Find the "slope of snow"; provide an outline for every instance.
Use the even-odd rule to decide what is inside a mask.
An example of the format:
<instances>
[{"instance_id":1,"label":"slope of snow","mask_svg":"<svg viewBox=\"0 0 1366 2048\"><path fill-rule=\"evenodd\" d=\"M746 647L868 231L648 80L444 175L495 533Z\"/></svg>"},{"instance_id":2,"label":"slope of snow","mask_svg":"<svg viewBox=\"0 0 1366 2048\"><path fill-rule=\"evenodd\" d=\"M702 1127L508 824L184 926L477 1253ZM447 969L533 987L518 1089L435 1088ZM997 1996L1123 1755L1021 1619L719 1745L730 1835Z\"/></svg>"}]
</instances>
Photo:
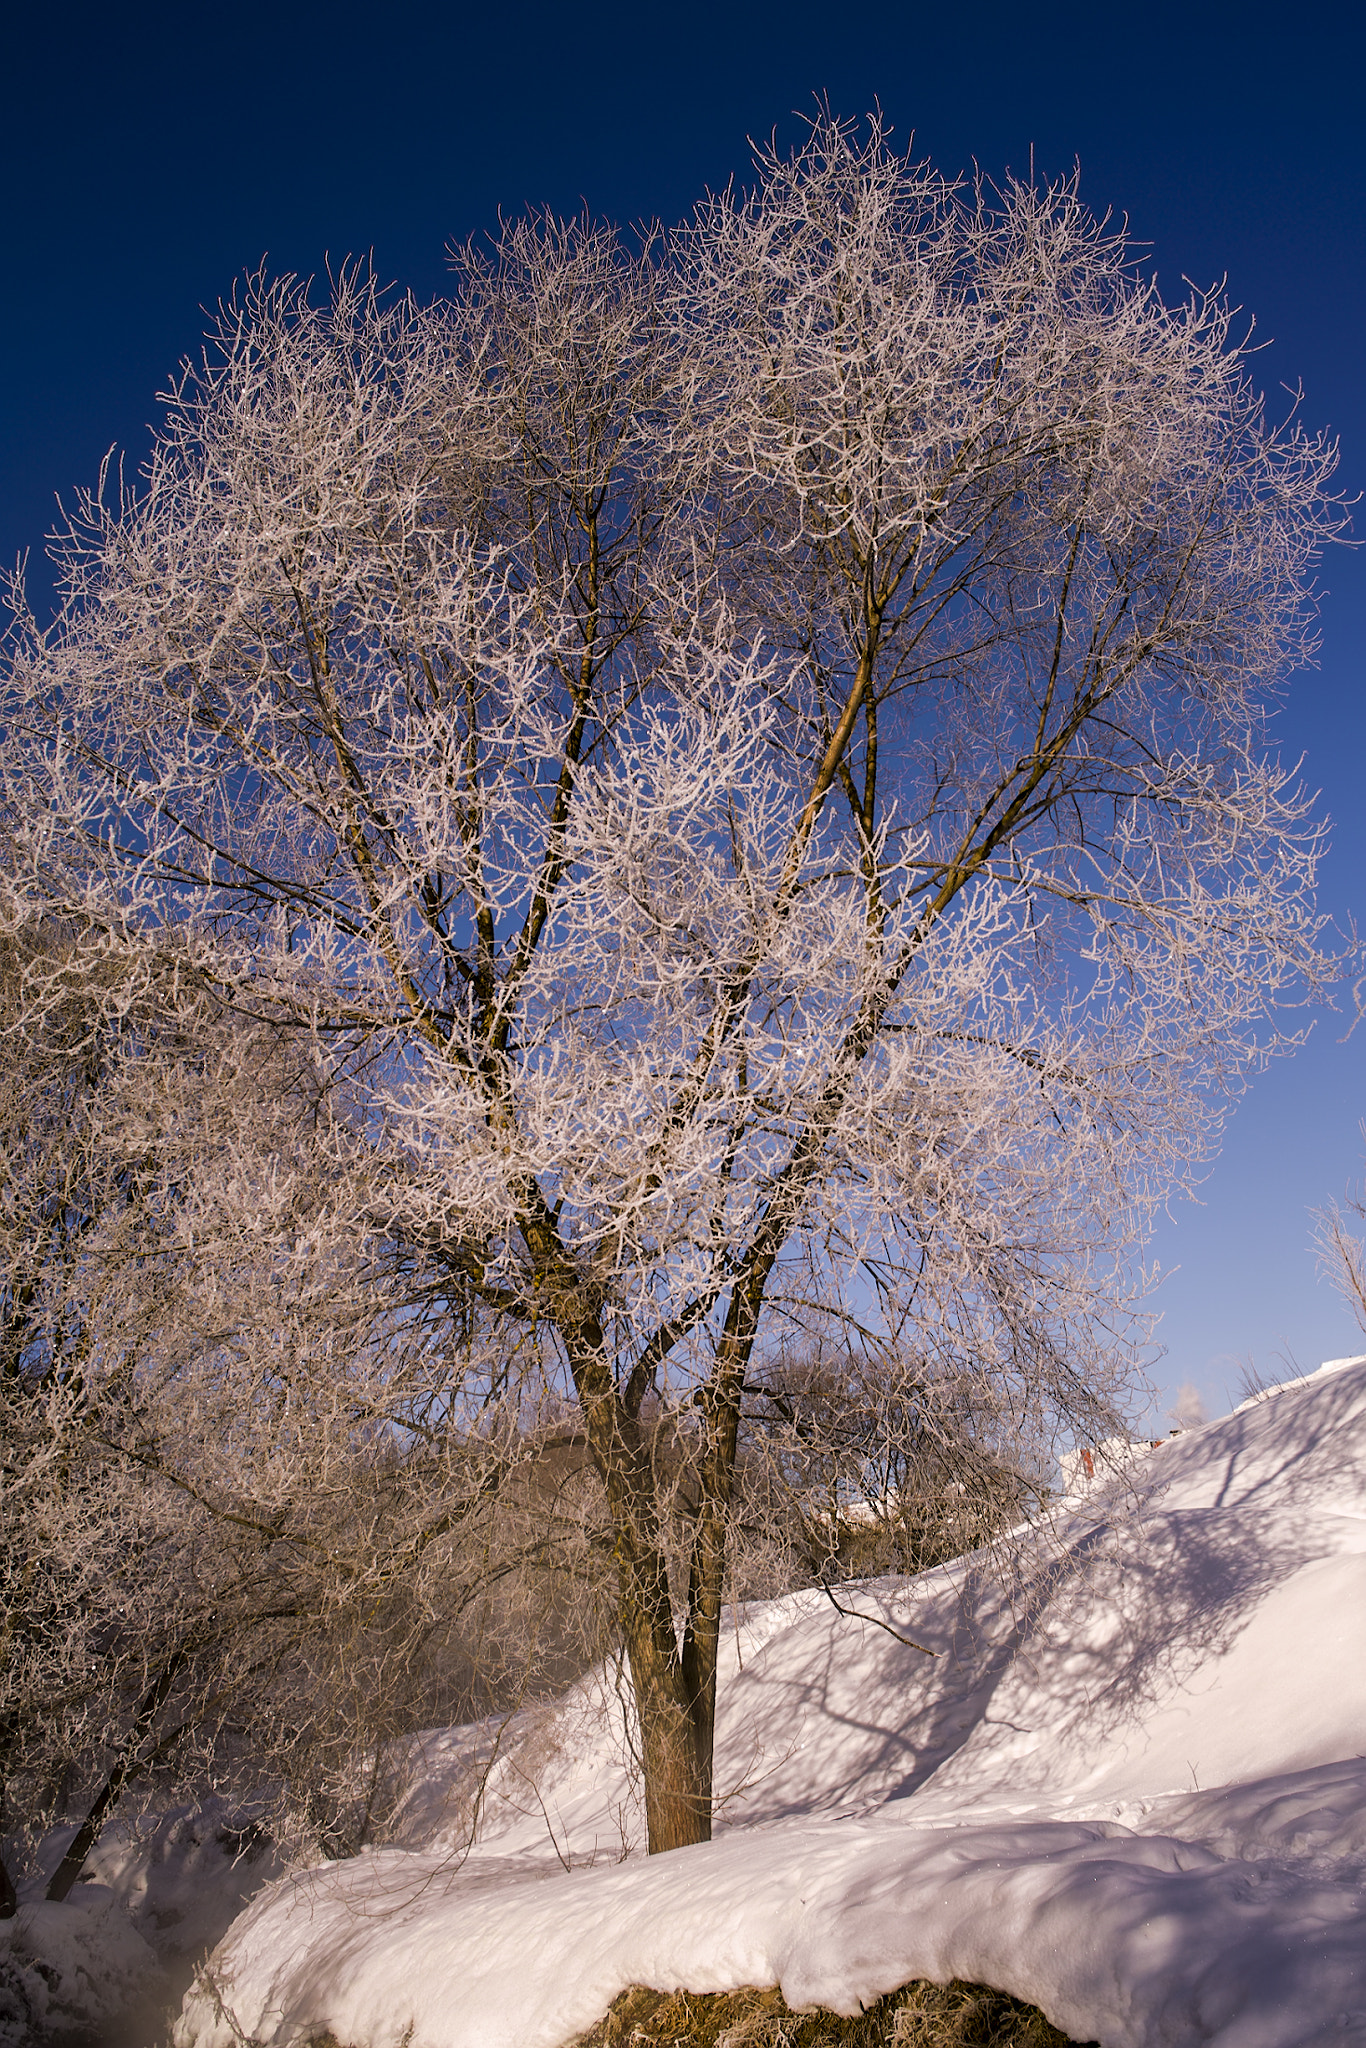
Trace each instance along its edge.
<instances>
[{"instance_id":1,"label":"slope of snow","mask_svg":"<svg viewBox=\"0 0 1366 2048\"><path fill-rule=\"evenodd\" d=\"M1366 2035L1366 1359L1343 1361L1157 1450L1051 1530L1036 1531L996 1558L840 1590L843 1615L817 1590L736 1617L722 1682L717 1781L724 1800L713 1844L644 1862L620 1684L609 1671L508 1729L450 1731L426 1738L400 1847L292 1878L263 1895L231 1930L177 2028L178 2048L231 2048L235 2030L276 2048L322 2028L364 2048L559 2048L630 1981L703 1990L779 1982L790 2002L850 2010L912 1976L980 1978L1033 2000L1074 2037L1112 2048L1277 2048ZM477 1839L469 1850L471 1762L483 1763Z\"/></svg>"}]
</instances>

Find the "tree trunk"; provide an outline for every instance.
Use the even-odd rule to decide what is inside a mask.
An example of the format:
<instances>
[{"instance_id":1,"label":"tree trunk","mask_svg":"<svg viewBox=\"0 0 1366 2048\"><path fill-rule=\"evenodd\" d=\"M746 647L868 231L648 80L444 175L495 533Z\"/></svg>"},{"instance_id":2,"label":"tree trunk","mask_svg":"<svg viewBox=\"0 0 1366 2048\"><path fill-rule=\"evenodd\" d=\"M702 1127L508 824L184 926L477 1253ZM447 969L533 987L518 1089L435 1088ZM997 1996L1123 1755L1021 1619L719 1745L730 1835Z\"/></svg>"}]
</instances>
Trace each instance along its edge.
<instances>
[{"instance_id":1,"label":"tree trunk","mask_svg":"<svg viewBox=\"0 0 1366 2048\"><path fill-rule=\"evenodd\" d=\"M732 1293L713 1374L701 1398L706 1441L699 1468L699 1501L690 1561L689 1606L683 1649L683 1674L692 1717L700 1785L710 1814L714 1799L714 1751L719 1644L742 1391L757 1332L765 1287L776 1253L761 1237Z\"/></svg>"},{"instance_id":2,"label":"tree trunk","mask_svg":"<svg viewBox=\"0 0 1366 2048\"><path fill-rule=\"evenodd\" d=\"M711 1802L699 1768L697 1731L683 1683L682 1669L676 1646L671 1642L664 1656L654 1630L639 1629L628 1634L628 1653L639 1720L649 1854L653 1854L706 1841L711 1838Z\"/></svg>"},{"instance_id":3,"label":"tree trunk","mask_svg":"<svg viewBox=\"0 0 1366 2048\"><path fill-rule=\"evenodd\" d=\"M12 1879L2 1859L0 1859L0 1922L14 1917L17 1911L18 1902L16 1890Z\"/></svg>"},{"instance_id":4,"label":"tree trunk","mask_svg":"<svg viewBox=\"0 0 1366 2048\"><path fill-rule=\"evenodd\" d=\"M710 1775L700 1772L696 1719L677 1640L666 1562L657 1527L657 1508L648 1458L643 1453L627 1474L618 1469L607 1489L614 1522L618 1568L618 1606L638 1714L649 1854L708 1840L711 1834Z\"/></svg>"},{"instance_id":5,"label":"tree trunk","mask_svg":"<svg viewBox=\"0 0 1366 2048\"><path fill-rule=\"evenodd\" d=\"M98 1838L105 1820L135 1769L133 1757L127 1748L105 1782L53 1874L45 1895L46 1901L59 1903L65 1900L79 1877L86 1859Z\"/></svg>"},{"instance_id":6,"label":"tree trunk","mask_svg":"<svg viewBox=\"0 0 1366 2048\"><path fill-rule=\"evenodd\" d=\"M577 1315L562 1322L591 1454L604 1485L612 1524L618 1576L618 1610L638 1713L649 1854L710 1840L712 1809L700 1765L696 1722L677 1640L651 1460L635 1418L625 1410L606 1360L600 1321L593 1311L584 1314L579 1296Z\"/></svg>"},{"instance_id":7,"label":"tree trunk","mask_svg":"<svg viewBox=\"0 0 1366 2048\"><path fill-rule=\"evenodd\" d=\"M717 1374L721 1383L708 1387L703 1409L707 1439L699 1471L700 1496L690 1559L688 1614L682 1654L683 1679L690 1710L700 1790L710 1813L714 1792L714 1748L719 1642L729 1529L729 1514L738 1435L739 1396L730 1374Z\"/></svg>"}]
</instances>

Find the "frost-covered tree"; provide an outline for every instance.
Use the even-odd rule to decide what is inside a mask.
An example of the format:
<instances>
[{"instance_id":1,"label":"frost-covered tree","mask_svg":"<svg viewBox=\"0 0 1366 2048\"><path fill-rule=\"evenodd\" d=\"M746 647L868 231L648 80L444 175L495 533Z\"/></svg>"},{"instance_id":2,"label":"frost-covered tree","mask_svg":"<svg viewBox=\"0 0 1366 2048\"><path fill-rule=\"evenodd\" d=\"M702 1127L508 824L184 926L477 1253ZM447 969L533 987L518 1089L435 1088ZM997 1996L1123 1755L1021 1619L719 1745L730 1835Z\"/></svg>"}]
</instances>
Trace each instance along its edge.
<instances>
[{"instance_id":1,"label":"frost-covered tree","mask_svg":"<svg viewBox=\"0 0 1366 2048\"><path fill-rule=\"evenodd\" d=\"M424 310L347 271L321 307L296 283L254 280L174 387L139 482L90 496L59 550L68 598L49 632L19 617L5 696L6 922L63 918L116 989L119 962L294 1048L320 1077L316 1131L374 1286L444 1333L493 1333L449 1401L575 1414L603 1492L615 1606L637 1701L650 1848L708 1835L717 1660L743 1407L790 1333L845 1331L865 1362L895 1361L897 1388L1001 1457L1062 1427L1102 1434L1125 1355L1132 1232L1198 1156L1277 1004L1311 993L1324 971L1310 897L1317 836L1306 802L1264 748L1267 705L1308 646L1311 561L1336 524L1328 444L1267 420L1217 297L1168 306L1070 187L968 192L827 120L791 160L762 157L754 191L710 198L681 233L634 254L588 224L519 223L491 258L462 257L451 303ZM286 1248L296 1224L264 1178L252 1227ZM663 1426L687 1448L683 1554L672 1555L679 1464L657 1454Z\"/></svg>"},{"instance_id":2,"label":"frost-covered tree","mask_svg":"<svg viewBox=\"0 0 1366 2048\"><path fill-rule=\"evenodd\" d=\"M1333 1202L1315 1214L1314 1242L1319 1255L1320 1269L1330 1278L1360 1327L1366 1332L1366 1244L1359 1232L1359 1223L1366 1219L1366 1200L1358 1190L1348 1195L1343 1203Z\"/></svg>"}]
</instances>

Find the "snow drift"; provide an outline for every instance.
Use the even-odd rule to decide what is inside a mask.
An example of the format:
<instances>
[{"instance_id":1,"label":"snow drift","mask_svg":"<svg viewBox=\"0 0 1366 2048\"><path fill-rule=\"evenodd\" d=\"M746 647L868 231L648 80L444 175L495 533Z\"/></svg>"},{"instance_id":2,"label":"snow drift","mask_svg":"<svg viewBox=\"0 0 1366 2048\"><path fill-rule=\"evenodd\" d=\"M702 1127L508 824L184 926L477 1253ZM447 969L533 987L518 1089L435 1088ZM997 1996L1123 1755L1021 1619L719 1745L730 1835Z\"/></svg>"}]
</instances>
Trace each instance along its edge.
<instances>
[{"instance_id":1,"label":"snow drift","mask_svg":"<svg viewBox=\"0 0 1366 2048\"><path fill-rule=\"evenodd\" d=\"M84 1878L62 1904L47 1902L41 1874L22 1885L20 1912L0 1925L0 2048L29 2048L40 2039L116 2039L131 2042L140 2026L155 2037L175 1992L188 1981L193 1968L280 1864L253 1808L211 1794L195 1802L167 1808L126 1809L105 1832L87 1861ZM35 1858L41 1872L53 1869L75 1830L67 1824L51 1831Z\"/></svg>"},{"instance_id":2,"label":"snow drift","mask_svg":"<svg viewBox=\"0 0 1366 2048\"><path fill-rule=\"evenodd\" d=\"M1071 2036L1110 2048L1276 2048L1366 2036L1366 1359L1344 1360L1167 1445L1001 1557L840 1590L843 1615L817 1590L735 1616L722 1688L717 1781L724 1800L713 1844L644 1861L621 1702L608 1672L505 1732L460 1729L428 1738L403 1819L402 1845L293 1877L267 1890L235 1924L184 2005L176 2048L235 2048L243 2036L279 2048L318 2030L369 2048L560 2048L630 1982L707 1991L779 1983L790 2003L850 2011L914 1976L978 1978L1038 2003ZM469 1849L471 1759L484 1756L476 1842Z\"/></svg>"},{"instance_id":3,"label":"snow drift","mask_svg":"<svg viewBox=\"0 0 1366 2048\"><path fill-rule=\"evenodd\" d=\"M25 1903L16 1917L0 1923L0 2048L30 2048L35 2038L87 2038L121 2022L131 2010L154 2008L168 1990L154 1951L131 1924L115 1894L104 1885L81 1884L66 1903L57 1905L38 1899Z\"/></svg>"}]
</instances>

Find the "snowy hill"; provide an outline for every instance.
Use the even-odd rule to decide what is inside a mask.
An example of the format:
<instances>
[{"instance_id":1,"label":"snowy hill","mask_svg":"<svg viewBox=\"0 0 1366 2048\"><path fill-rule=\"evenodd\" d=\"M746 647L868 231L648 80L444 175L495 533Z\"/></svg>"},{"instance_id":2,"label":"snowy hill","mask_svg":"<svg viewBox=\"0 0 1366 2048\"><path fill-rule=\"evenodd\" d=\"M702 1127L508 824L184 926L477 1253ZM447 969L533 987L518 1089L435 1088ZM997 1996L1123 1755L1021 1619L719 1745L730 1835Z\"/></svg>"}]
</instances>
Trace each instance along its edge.
<instances>
[{"instance_id":1,"label":"snowy hill","mask_svg":"<svg viewBox=\"0 0 1366 2048\"><path fill-rule=\"evenodd\" d=\"M243 2035L278 2048L320 2030L367 2048L556 2048L598 2017L628 1982L709 1990L778 1982L790 2002L850 2010L914 1976L983 1979L1038 2004L1074 2038L1125 2048L1208 2042L1238 2048L1366 2039L1366 1359L1342 1361L1165 1446L995 1559L839 1590L844 1615L818 1590L735 1616L722 1688L716 1781L724 1802L713 1844L644 1860L620 1697L609 1672L507 1731L456 1730L427 1737L398 1846L272 1886L235 1923L177 2026L178 2048L233 2048ZM477 1840L467 1854L472 1759L485 1755Z\"/></svg>"}]
</instances>

